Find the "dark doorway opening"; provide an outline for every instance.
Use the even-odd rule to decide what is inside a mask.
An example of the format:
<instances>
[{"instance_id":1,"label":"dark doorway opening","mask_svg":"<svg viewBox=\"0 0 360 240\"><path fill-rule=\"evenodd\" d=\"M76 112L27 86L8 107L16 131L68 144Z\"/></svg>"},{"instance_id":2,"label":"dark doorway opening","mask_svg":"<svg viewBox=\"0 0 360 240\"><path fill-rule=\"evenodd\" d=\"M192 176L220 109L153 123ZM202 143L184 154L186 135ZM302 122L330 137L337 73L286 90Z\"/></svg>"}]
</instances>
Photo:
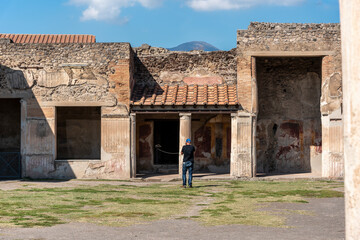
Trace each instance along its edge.
<instances>
[{"instance_id":1,"label":"dark doorway opening","mask_svg":"<svg viewBox=\"0 0 360 240\"><path fill-rule=\"evenodd\" d=\"M0 179L14 179L21 178L21 156L20 152L21 144L21 108L20 99L0 99Z\"/></svg>"},{"instance_id":2,"label":"dark doorway opening","mask_svg":"<svg viewBox=\"0 0 360 240\"><path fill-rule=\"evenodd\" d=\"M155 152L154 163L156 165L178 165L179 161L179 120L154 120L154 154Z\"/></svg>"},{"instance_id":3,"label":"dark doorway opening","mask_svg":"<svg viewBox=\"0 0 360 240\"><path fill-rule=\"evenodd\" d=\"M57 159L61 160L68 159L100 159L101 137L101 111L100 107L57 107L57 114Z\"/></svg>"}]
</instances>

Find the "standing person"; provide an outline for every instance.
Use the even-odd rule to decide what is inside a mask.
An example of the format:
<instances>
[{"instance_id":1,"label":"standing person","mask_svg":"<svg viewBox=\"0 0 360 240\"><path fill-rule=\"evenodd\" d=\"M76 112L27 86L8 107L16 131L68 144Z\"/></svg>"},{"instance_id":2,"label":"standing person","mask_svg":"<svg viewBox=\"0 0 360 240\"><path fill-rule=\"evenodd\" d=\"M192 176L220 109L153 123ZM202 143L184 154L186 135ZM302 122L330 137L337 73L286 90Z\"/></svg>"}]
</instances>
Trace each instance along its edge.
<instances>
[{"instance_id":1,"label":"standing person","mask_svg":"<svg viewBox=\"0 0 360 240\"><path fill-rule=\"evenodd\" d=\"M188 169L189 171L188 187L192 188L192 177L194 161L194 157L195 147L191 145L191 140L188 138L186 141L186 145L183 146L181 151L181 155L184 155L183 160L183 168L182 173L183 183L182 187L185 188L186 188L186 173Z\"/></svg>"}]
</instances>

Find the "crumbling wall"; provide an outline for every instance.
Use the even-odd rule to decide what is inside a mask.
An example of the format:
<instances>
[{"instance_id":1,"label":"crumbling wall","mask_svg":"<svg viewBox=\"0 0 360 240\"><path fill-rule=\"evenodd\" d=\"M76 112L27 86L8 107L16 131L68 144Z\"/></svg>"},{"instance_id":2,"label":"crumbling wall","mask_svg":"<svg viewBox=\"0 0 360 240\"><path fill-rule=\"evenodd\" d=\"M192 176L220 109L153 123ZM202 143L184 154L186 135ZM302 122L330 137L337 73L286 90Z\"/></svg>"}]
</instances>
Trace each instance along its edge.
<instances>
[{"instance_id":1,"label":"crumbling wall","mask_svg":"<svg viewBox=\"0 0 360 240\"><path fill-rule=\"evenodd\" d=\"M99 43L93 44L20 44L10 43L0 45L0 62L2 66L0 73L0 89L2 94L13 94L17 92L26 93L36 96L38 101L101 101L110 103L113 105L117 105L117 96L108 93L110 89L116 89L116 82L109 81L109 76L116 73L114 67L126 60L130 59L130 48L129 44L122 43L114 44Z\"/></svg>"},{"instance_id":2,"label":"crumbling wall","mask_svg":"<svg viewBox=\"0 0 360 240\"><path fill-rule=\"evenodd\" d=\"M311 150L314 146L321 155L322 138L321 129L320 96L321 92L321 58L257 58L256 61L258 90L259 92L258 99L259 109L257 127L257 172L311 172L311 162L315 156L311 156Z\"/></svg>"},{"instance_id":3,"label":"crumbling wall","mask_svg":"<svg viewBox=\"0 0 360 240\"><path fill-rule=\"evenodd\" d=\"M236 53L235 49L228 51L205 52L201 51L183 52L173 52L163 48L159 48L151 47L147 45L134 49L136 55L135 60L135 74L136 84L177 84L182 83L189 84L220 84L225 82L230 83L236 83Z\"/></svg>"},{"instance_id":4,"label":"crumbling wall","mask_svg":"<svg viewBox=\"0 0 360 240\"><path fill-rule=\"evenodd\" d=\"M0 96L11 98L21 98L23 102L22 107L24 143L22 147L23 171L23 177L42 178L118 178L129 176L129 159L130 154L129 127L129 110L130 88L133 83L133 68L131 64L133 53L129 43L58 44L28 44L4 43L0 46ZM73 161L56 159L56 108L60 106L92 106L101 107L101 161Z\"/></svg>"},{"instance_id":5,"label":"crumbling wall","mask_svg":"<svg viewBox=\"0 0 360 240\"><path fill-rule=\"evenodd\" d=\"M321 105L321 111L330 113L340 108L342 100L341 79L341 43L340 24L300 24L294 23L288 24L251 22L247 30L238 30L237 35L238 77L238 87L240 102L247 111L253 111L252 107L254 104L251 95L240 94L246 92L251 94L252 84L251 78L257 78L251 75L251 70L255 67L251 65L251 57L267 54L267 56L294 56L306 54L309 56L325 56L323 62L322 86Z\"/></svg>"}]
</instances>

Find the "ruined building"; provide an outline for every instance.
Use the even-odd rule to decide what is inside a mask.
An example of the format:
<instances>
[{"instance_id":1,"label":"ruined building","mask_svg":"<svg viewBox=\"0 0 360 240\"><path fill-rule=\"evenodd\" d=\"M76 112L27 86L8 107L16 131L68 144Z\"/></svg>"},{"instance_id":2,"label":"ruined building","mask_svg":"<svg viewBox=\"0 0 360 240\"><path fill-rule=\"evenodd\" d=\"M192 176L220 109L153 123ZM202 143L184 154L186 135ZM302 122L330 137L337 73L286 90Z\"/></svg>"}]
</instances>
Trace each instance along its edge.
<instances>
[{"instance_id":1,"label":"ruined building","mask_svg":"<svg viewBox=\"0 0 360 240\"><path fill-rule=\"evenodd\" d=\"M0 178L103 178L114 179L135 177L137 173L168 172L175 171L180 173L181 158L178 153L186 138L191 137L196 148L196 172L228 173L234 177L253 177L261 173L289 173L310 172L325 177L343 177L342 76L341 71L340 24L295 24L251 23L247 30L239 30L237 34L237 48L229 51L203 52L174 52L146 45L133 49L129 43L96 43L93 35L0 35Z\"/></svg>"}]
</instances>

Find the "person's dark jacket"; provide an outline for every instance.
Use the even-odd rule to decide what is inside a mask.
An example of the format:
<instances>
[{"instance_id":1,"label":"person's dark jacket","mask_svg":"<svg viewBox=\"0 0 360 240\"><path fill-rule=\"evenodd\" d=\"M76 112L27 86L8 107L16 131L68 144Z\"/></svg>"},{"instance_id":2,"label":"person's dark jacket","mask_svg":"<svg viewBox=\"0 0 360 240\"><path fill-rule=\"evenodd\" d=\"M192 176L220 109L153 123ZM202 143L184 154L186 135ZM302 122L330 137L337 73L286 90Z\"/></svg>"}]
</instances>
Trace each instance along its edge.
<instances>
[{"instance_id":1,"label":"person's dark jacket","mask_svg":"<svg viewBox=\"0 0 360 240\"><path fill-rule=\"evenodd\" d=\"M184 154L183 161L184 162L185 162L189 161L193 163L194 161L194 157L195 147L191 145L184 145L182 148L181 152Z\"/></svg>"}]
</instances>

